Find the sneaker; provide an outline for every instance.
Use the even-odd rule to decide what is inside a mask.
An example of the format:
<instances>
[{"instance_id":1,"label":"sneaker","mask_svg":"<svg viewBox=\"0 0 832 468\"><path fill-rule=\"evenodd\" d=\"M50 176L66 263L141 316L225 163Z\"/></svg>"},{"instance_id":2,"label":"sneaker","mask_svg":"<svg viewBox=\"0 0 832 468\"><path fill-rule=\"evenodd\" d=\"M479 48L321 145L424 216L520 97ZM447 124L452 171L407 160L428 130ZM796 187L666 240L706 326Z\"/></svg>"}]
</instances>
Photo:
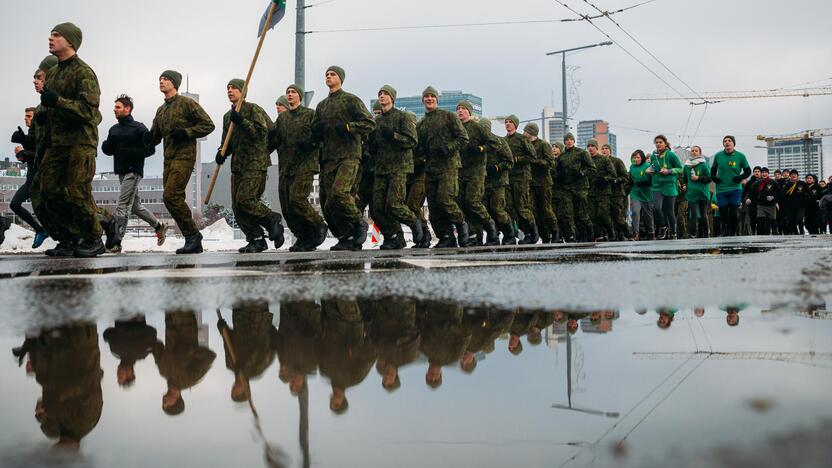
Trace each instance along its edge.
<instances>
[{"instance_id":1,"label":"sneaker","mask_svg":"<svg viewBox=\"0 0 832 468\"><path fill-rule=\"evenodd\" d=\"M47 238L48 240L49 236L45 231L41 231L37 233L36 232L32 246L32 249L36 249L40 247Z\"/></svg>"},{"instance_id":2,"label":"sneaker","mask_svg":"<svg viewBox=\"0 0 832 468\"><path fill-rule=\"evenodd\" d=\"M165 243L166 239L166 235L169 227L167 223L161 222L159 227L156 231L155 234L157 238L157 246L161 246Z\"/></svg>"},{"instance_id":3,"label":"sneaker","mask_svg":"<svg viewBox=\"0 0 832 468\"><path fill-rule=\"evenodd\" d=\"M107 249L106 249L108 253L121 253L122 251L122 246L121 244L117 244Z\"/></svg>"},{"instance_id":4,"label":"sneaker","mask_svg":"<svg viewBox=\"0 0 832 468\"><path fill-rule=\"evenodd\" d=\"M660 228L657 237L659 240L663 240L667 238L668 231L668 227L665 226Z\"/></svg>"}]
</instances>

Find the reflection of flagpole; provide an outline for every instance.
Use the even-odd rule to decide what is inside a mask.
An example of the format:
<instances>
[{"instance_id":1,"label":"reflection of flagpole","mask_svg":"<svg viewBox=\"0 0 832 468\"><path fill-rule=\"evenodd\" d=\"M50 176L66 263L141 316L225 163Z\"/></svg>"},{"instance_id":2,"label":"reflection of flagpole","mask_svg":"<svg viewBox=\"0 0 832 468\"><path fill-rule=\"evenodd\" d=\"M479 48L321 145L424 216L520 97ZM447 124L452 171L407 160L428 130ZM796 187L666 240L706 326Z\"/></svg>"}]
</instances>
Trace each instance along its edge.
<instances>
[{"instance_id":1,"label":"reflection of flagpole","mask_svg":"<svg viewBox=\"0 0 832 468\"><path fill-rule=\"evenodd\" d=\"M300 394L298 399L300 412L299 433L299 441L303 458L303 468L310 468L311 462L309 452L309 421L308 412L309 402L308 385L304 385L304 387Z\"/></svg>"},{"instance_id":2,"label":"reflection of flagpole","mask_svg":"<svg viewBox=\"0 0 832 468\"><path fill-rule=\"evenodd\" d=\"M571 335L567 330L566 342L567 340L567 405L559 404L553 404L552 408L579 412L592 415L605 416L611 418L619 418L619 412L608 412L599 410L573 407L571 402L572 388L572 348Z\"/></svg>"}]
</instances>

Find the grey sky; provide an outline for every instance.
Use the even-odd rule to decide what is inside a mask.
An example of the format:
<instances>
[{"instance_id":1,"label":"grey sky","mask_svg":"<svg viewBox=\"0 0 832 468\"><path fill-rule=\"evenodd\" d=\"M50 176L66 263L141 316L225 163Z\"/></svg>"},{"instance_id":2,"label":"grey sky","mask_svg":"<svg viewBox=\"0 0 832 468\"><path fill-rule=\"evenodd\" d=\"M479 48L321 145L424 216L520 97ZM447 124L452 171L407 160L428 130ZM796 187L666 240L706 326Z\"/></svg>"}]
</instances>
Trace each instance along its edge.
<instances>
[{"instance_id":1,"label":"grey sky","mask_svg":"<svg viewBox=\"0 0 832 468\"><path fill-rule=\"evenodd\" d=\"M0 117L0 128L10 134L22 121L22 109L39 101L31 86L31 74L47 52L47 37L54 24L71 20L84 30L84 40L79 55L95 69L102 87L102 134L115 122L111 112L112 99L124 91L136 99L135 117L149 124L162 98L156 85L159 72L170 67L190 76L190 91L200 94L203 105L217 124L226 108L225 86L230 77L244 77L256 43L256 28L266 0L226 2L145 0L139 1L85 0L74 2L43 0L28 3L0 2L0 15L9 21L0 31L5 71L0 80L7 95ZM316 34L307 36L307 89L316 91L316 103L326 92L322 77L326 66L336 63L347 69L345 88L369 102L382 84L392 84L401 95L419 94L428 83L440 89L461 89L483 96L486 115L514 113L525 119L538 116L544 105L560 106L560 60L543 55L549 51L607 40L590 25L582 22L398 31ZM660 0L613 17L699 92L774 88L832 77L832 32L828 27L832 3L824 0L765 1L735 0ZM629 103L626 99L640 94L673 92L622 51L614 46L586 51L567 58L579 83L580 103L575 119L606 118L617 135L620 156L651 145L652 135L623 127L665 132L678 145L690 112L688 103ZM573 14L552 0L454 0L432 1L392 0L339 0L307 10L307 30L567 18ZM751 163L764 163L765 151L753 148L757 133L784 134L811 128L832 127L832 96L728 102L710 106L695 140L709 155L721 147L721 136L729 132L738 136L738 148L750 156ZM289 0L287 17L268 37L248 96L274 116L274 100L293 79L295 1ZM680 90L684 89L606 19L595 22ZM599 0L595 3L608 11L630 5L638 0ZM212 156L219 143L219 129L203 145L203 160ZM161 173L161 150L149 161L148 174ZM683 144L687 144L703 108L696 108ZM569 5L587 14L594 11L582 0L568 0ZM111 170L111 160L100 156L98 171ZM13 144L2 146L11 157Z\"/></svg>"}]
</instances>

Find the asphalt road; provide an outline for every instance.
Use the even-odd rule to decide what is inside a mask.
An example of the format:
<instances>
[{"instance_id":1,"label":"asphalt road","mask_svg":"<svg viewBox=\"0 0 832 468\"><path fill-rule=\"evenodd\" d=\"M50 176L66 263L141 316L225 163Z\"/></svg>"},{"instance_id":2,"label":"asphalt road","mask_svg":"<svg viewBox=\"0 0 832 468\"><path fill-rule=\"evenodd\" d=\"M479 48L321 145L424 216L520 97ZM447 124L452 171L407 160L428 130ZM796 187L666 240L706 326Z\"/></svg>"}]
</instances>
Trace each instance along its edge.
<instances>
[{"instance_id":1,"label":"asphalt road","mask_svg":"<svg viewBox=\"0 0 832 468\"><path fill-rule=\"evenodd\" d=\"M63 259L18 255L0 257L0 324L16 328L56 323L79 318L107 319L133 314L188 308L203 309L229 306L247 300L316 299L338 297L372 298L389 296L458 301L469 305L577 310L707 306L743 303L761 307L799 310L822 307L832 296L829 278L832 273L832 243L828 237L743 237L739 238L593 244L547 245L496 248L342 252L234 254L216 253L188 256L148 254L110 255L91 260Z\"/></svg>"}]
</instances>

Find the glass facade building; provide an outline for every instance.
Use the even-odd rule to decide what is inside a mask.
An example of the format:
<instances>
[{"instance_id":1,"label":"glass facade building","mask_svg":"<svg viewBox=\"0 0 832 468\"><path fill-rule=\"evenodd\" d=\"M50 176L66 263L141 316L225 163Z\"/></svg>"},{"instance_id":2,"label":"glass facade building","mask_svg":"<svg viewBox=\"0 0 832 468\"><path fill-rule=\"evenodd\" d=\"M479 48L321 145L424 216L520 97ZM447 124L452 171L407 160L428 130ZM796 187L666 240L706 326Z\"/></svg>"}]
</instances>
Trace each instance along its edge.
<instances>
[{"instance_id":1,"label":"glass facade building","mask_svg":"<svg viewBox=\"0 0 832 468\"><path fill-rule=\"evenodd\" d=\"M475 116L482 116L482 98L473 94L464 92L459 90L442 90L440 94L438 101L439 108L456 113L456 106L459 101L468 100L472 105ZM399 96L394 104L398 109L416 114L417 119L423 118L425 113L421 95L416 96ZM371 102L371 107L378 100L374 98Z\"/></svg>"},{"instance_id":2,"label":"glass facade building","mask_svg":"<svg viewBox=\"0 0 832 468\"><path fill-rule=\"evenodd\" d=\"M806 174L815 174L823 178L824 171L822 138L809 138L807 139L783 140L769 142L767 146L767 165L772 172L778 169L796 169L800 174L802 179Z\"/></svg>"},{"instance_id":3,"label":"glass facade building","mask_svg":"<svg viewBox=\"0 0 832 468\"><path fill-rule=\"evenodd\" d=\"M602 120L592 120L588 121L580 121L577 127L576 144L581 148L585 148L588 141L593 138L597 140L599 145L608 144L612 147L612 155L617 156L617 139L616 135L611 133L609 129L609 123Z\"/></svg>"}]
</instances>

